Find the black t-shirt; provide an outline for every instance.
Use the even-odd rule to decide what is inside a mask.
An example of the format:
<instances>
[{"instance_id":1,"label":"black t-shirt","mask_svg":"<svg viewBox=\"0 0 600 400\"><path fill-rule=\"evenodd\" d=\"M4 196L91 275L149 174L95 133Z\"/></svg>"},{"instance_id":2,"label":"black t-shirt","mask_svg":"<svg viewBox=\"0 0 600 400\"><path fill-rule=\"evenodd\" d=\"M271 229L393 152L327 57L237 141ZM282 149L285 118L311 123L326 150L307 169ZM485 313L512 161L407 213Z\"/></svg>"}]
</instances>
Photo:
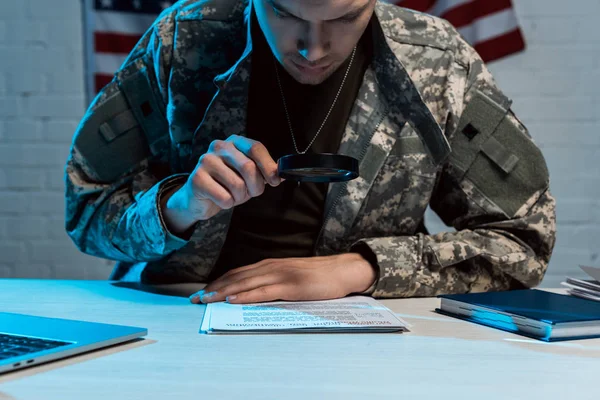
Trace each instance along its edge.
<instances>
[{"instance_id":1,"label":"black t-shirt","mask_svg":"<svg viewBox=\"0 0 600 400\"><path fill-rule=\"evenodd\" d=\"M258 262L267 258L309 257L314 255L314 246L323 221L325 200L328 188L328 183L300 183L288 180L274 188L267 185L263 194L235 208L227 237L219 258L208 280L214 280L231 269ZM286 154L295 154L292 138L276 78L274 58L254 15L252 25L253 52L247 112L247 136L264 144L275 161ZM318 85L304 85L297 82L277 63L280 78L298 149L302 152L314 137L328 112L340 87L350 59L349 57L327 80ZM366 70L372 58L372 45L370 25L358 43L355 57L338 100L321 132L308 151L316 153L336 153Z\"/></svg>"}]
</instances>

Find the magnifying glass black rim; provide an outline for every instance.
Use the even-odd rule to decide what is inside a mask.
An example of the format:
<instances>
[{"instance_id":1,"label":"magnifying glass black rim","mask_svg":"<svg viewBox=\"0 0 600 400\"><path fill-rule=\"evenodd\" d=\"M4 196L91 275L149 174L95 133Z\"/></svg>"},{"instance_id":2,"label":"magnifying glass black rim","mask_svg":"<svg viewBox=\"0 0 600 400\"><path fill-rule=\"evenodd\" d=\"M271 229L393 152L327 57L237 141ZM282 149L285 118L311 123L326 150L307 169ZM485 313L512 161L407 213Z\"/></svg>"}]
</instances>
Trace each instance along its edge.
<instances>
[{"instance_id":1,"label":"magnifying glass black rim","mask_svg":"<svg viewBox=\"0 0 600 400\"><path fill-rule=\"evenodd\" d=\"M358 160L352 157L338 154L320 153L306 153L304 154L292 154L281 157L278 161L278 172L280 177L291 180L307 182L345 182L357 178L359 175ZM332 174L320 175L309 172L315 169L326 170L330 170Z\"/></svg>"}]
</instances>

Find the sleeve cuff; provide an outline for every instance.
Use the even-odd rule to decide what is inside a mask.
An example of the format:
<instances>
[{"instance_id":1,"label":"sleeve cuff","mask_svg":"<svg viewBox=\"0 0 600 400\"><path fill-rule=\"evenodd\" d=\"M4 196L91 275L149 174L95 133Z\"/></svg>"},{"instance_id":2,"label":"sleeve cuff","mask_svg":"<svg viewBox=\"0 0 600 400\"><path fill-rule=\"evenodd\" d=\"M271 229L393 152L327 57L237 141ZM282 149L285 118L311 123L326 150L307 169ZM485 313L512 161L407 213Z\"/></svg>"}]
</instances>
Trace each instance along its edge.
<instances>
[{"instance_id":1,"label":"sleeve cuff","mask_svg":"<svg viewBox=\"0 0 600 400\"><path fill-rule=\"evenodd\" d=\"M143 216L140 220L143 231L147 237L154 245L154 252L158 254L165 255L181 248L189 242L171 233L167 228L162 215L160 205L160 196L177 185L183 184L187 180L188 174L177 174L169 177L158 183L142 196L137 199L139 215Z\"/></svg>"},{"instance_id":2,"label":"sleeve cuff","mask_svg":"<svg viewBox=\"0 0 600 400\"><path fill-rule=\"evenodd\" d=\"M362 292L358 292L357 294L366 295L372 295L375 289L379 279L380 273L379 267L377 262L377 258L374 252L370 248L369 246L362 242L359 242L352 246L350 252L360 254L363 258L369 262L376 272L376 278L369 288Z\"/></svg>"},{"instance_id":3,"label":"sleeve cuff","mask_svg":"<svg viewBox=\"0 0 600 400\"><path fill-rule=\"evenodd\" d=\"M378 272L378 276L374 284L364 293L377 297L407 297L407 293L412 293L414 289L414 277L422 259L422 241L419 236L402 236L398 237L390 237L362 239L353 244L351 249L360 249L360 246L367 246L375 257Z\"/></svg>"}]
</instances>

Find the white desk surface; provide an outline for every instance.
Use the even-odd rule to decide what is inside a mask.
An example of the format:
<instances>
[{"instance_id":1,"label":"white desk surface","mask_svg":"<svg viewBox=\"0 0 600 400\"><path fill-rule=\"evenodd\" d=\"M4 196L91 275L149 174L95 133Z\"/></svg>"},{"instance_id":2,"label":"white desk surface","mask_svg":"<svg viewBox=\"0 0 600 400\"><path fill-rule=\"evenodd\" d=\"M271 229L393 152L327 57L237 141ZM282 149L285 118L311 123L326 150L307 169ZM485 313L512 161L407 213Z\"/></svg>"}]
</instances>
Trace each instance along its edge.
<instances>
[{"instance_id":1,"label":"white desk surface","mask_svg":"<svg viewBox=\"0 0 600 400\"><path fill-rule=\"evenodd\" d=\"M197 333L205 306L190 304L185 296L202 287L198 285L171 286L167 295L113 286L109 282L80 281L9 280L0 280L0 311L147 327L149 331L147 339L0 376L0 399L172 399L361 399L546 399L551 398L598 399L600 374L600 339L546 343L433 313L439 298L384 300L385 304L413 325L409 334L324 334L229 336L208 336Z\"/></svg>"}]
</instances>

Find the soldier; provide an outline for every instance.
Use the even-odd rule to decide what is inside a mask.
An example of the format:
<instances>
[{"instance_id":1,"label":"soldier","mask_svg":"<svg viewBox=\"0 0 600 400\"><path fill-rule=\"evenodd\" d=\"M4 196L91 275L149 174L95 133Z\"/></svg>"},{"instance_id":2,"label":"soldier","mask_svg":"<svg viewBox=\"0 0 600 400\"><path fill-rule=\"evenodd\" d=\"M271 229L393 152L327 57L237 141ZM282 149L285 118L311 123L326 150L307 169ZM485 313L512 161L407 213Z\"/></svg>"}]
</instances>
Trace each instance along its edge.
<instances>
[{"instance_id":1,"label":"soldier","mask_svg":"<svg viewBox=\"0 0 600 400\"><path fill-rule=\"evenodd\" d=\"M67 232L82 252L119 261L110 279L155 283L210 282L204 290L190 297L193 303L220 301L247 303L277 300L313 300L337 298L356 293L388 298L530 288L542 282L555 241L555 203L550 191L546 162L477 54L446 21L374 0L184 0L165 11L139 42L115 77L96 97L76 132L66 170ZM339 153L359 159L359 178L343 183L296 183L279 178L276 161L285 154ZM455 231L429 235L422 221L428 204Z\"/></svg>"}]
</instances>

